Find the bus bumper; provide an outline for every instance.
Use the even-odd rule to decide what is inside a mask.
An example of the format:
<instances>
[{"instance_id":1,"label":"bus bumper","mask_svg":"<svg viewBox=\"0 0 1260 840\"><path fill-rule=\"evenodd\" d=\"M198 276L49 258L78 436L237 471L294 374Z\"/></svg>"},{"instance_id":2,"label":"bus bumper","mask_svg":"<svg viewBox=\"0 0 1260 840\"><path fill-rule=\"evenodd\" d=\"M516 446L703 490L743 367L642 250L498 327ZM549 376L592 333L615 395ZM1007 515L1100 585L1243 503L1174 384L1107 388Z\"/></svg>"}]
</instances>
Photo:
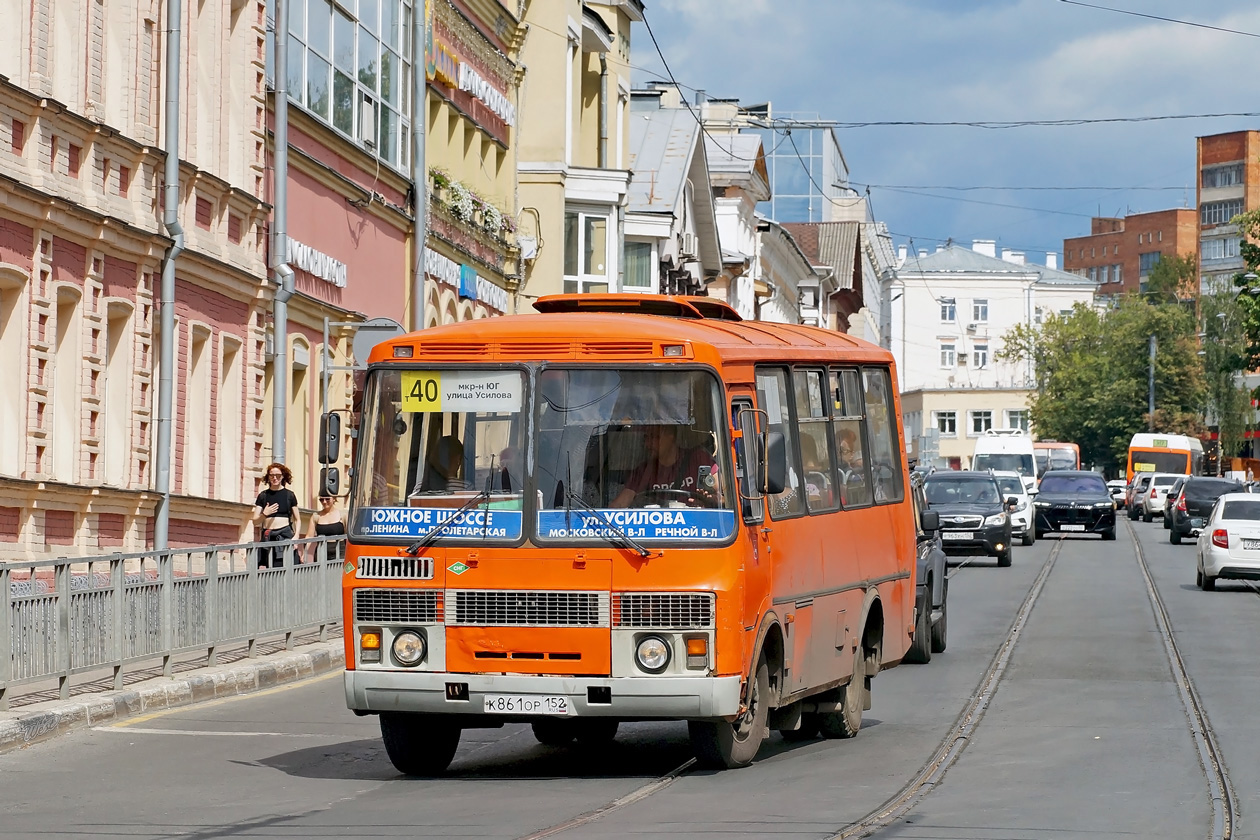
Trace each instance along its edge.
<instances>
[{"instance_id":1,"label":"bus bumper","mask_svg":"<svg viewBox=\"0 0 1260 840\"><path fill-rule=\"evenodd\" d=\"M348 670L343 674L347 707L358 712L406 712L469 715L500 719L504 716L485 712L485 695L512 695L530 697L565 696L575 716L631 718L696 719L732 717L740 711L741 677L628 677L624 678L457 674L422 672ZM466 699L447 700L449 685L466 685ZM607 693L590 689L610 689Z\"/></svg>"}]
</instances>

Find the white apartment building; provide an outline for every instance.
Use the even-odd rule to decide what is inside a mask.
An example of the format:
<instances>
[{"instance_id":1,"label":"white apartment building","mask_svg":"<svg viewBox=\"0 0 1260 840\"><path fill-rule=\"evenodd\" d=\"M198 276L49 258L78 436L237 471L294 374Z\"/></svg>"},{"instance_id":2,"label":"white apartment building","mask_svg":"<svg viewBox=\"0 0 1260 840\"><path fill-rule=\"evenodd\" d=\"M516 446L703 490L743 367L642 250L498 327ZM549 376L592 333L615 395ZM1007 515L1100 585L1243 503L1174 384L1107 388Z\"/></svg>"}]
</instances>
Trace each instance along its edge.
<instances>
[{"instance_id":1,"label":"white apartment building","mask_svg":"<svg viewBox=\"0 0 1260 840\"><path fill-rule=\"evenodd\" d=\"M1023 253L1004 249L1000 258L993 240L976 240L971 249L949 243L933 253L903 254L889 296L889 345L897 361L907 448L910 458L932 460L958 469L969 466L975 439L991 428L1028 428L1028 399L1035 376L1029 362L998 362L1005 334L1018 324L1036 325L1049 315L1070 311L1077 303L1092 305L1096 284L1086 279L1057 270L1057 254L1048 254L1047 265L1027 264Z\"/></svg>"}]
</instances>

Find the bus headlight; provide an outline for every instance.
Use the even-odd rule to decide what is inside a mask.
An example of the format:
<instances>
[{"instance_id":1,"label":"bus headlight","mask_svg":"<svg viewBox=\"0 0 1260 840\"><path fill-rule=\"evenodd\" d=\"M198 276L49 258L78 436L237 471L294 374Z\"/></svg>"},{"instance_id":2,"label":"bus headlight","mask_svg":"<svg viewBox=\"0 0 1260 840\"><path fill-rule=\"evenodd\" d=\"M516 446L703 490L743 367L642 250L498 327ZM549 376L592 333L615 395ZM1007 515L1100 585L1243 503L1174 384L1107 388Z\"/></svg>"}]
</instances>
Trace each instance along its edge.
<instances>
[{"instance_id":1,"label":"bus headlight","mask_svg":"<svg viewBox=\"0 0 1260 840\"><path fill-rule=\"evenodd\" d=\"M394 637L392 648L392 654L395 661L405 667L411 667L417 665L424 659L426 652L426 644L422 635L414 631L407 630L399 633Z\"/></svg>"},{"instance_id":2,"label":"bus headlight","mask_svg":"<svg viewBox=\"0 0 1260 840\"><path fill-rule=\"evenodd\" d=\"M646 636L639 641L636 647L636 659L640 668L646 672L655 674L663 672L669 664L671 656L671 649L666 640L659 636Z\"/></svg>"}]
</instances>

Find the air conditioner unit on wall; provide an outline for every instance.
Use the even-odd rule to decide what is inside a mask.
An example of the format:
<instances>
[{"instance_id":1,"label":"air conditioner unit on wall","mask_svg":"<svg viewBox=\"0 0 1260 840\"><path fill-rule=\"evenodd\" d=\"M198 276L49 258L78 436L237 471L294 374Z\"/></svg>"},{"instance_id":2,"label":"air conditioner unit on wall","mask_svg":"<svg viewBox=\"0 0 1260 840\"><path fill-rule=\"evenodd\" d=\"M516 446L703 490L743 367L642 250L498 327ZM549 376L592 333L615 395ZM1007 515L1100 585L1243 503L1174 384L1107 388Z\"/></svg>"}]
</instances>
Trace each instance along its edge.
<instances>
[{"instance_id":1,"label":"air conditioner unit on wall","mask_svg":"<svg viewBox=\"0 0 1260 840\"><path fill-rule=\"evenodd\" d=\"M958 366L966 366L968 362L967 361L967 356L964 354L960 354L957 358Z\"/></svg>"},{"instance_id":2,"label":"air conditioner unit on wall","mask_svg":"<svg viewBox=\"0 0 1260 840\"><path fill-rule=\"evenodd\" d=\"M696 253L696 238L694 234L690 232L685 232L681 235L680 250L680 255L684 257L695 257Z\"/></svg>"}]
</instances>

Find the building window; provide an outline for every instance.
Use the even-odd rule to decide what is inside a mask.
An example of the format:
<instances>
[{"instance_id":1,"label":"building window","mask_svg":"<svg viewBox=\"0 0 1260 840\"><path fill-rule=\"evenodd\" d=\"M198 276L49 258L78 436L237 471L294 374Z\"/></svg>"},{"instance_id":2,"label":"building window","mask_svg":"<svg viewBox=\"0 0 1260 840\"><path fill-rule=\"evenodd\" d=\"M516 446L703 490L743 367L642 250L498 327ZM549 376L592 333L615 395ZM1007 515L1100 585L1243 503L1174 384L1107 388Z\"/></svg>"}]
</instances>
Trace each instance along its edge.
<instances>
[{"instance_id":1,"label":"building window","mask_svg":"<svg viewBox=\"0 0 1260 840\"><path fill-rule=\"evenodd\" d=\"M1110 266L1106 265L1101 267L1101 275L1100 282L1105 284L1110 282Z\"/></svg>"},{"instance_id":2,"label":"building window","mask_svg":"<svg viewBox=\"0 0 1260 840\"><path fill-rule=\"evenodd\" d=\"M956 303L954 298L942 298L940 301L940 310L941 322L946 323L953 323L956 319Z\"/></svg>"},{"instance_id":3,"label":"building window","mask_svg":"<svg viewBox=\"0 0 1260 840\"><path fill-rule=\"evenodd\" d=\"M1113 282L1118 284L1122 282L1122 264L1117 264L1113 266Z\"/></svg>"},{"instance_id":4,"label":"building window","mask_svg":"<svg viewBox=\"0 0 1260 840\"><path fill-rule=\"evenodd\" d=\"M1039 324L1043 323L1044 311L1042 307L1036 307L1034 311L1034 323Z\"/></svg>"},{"instance_id":5,"label":"building window","mask_svg":"<svg viewBox=\"0 0 1260 840\"><path fill-rule=\"evenodd\" d=\"M1090 267L1088 270L1088 277L1091 282L1098 283L1098 271L1097 267Z\"/></svg>"},{"instance_id":6,"label":"building window","mask_svg":"<svg viewBox=\"0 0 1260 840\"><path fill-rule=\"evenodd\" d=\"M564 293L605 293L610 291L608 263L609 259L609 218L607 214L571 209L565 213L564 262Z\"/></svg>"},{"instance_id":7,"label":"building window","mask_svg":"<svg viewBox=\"0 0 1260 840\"><path fill-rule=\"evenodd\" d=\"M1219 166L1209 167L1202 169L1202 187L1208 189L1244 184L1244 167L1243 162Z\"/></svg>"},{"instance_id":8,"label":"building window","mask_svg":"<svg viewBox=\"0 0 1260 840\"><path fill-rule=\"evenodd\" d=\"M1021 429L1026 432L1029 430L1029 412L1026 410L1006 410L1006 427L1012 429Z\"/></svg>"},{"instance_id":9,"label":"building window","mask_svg":"<svg viewBox=\"0 0 1260 840\"><path fill-rule=\"evenodd\" d=\"M1231 200L1205 203L1201 205L1201 224L1226 224L1235 216L1243 212L1243 199Z\"/></svg>"},{"instance_id":10,"label":"building window","mask_svg":"<svg viewBox=\"0 0 1260 840\"><path fill-rule=\"evenodd\" d=\"M970 425L970 433L973 435L981 435L993 428L993 412L990 410L980 410L978 411L969 411Z\"/></svg>"},{"instance_id":11,"label":"building window","mask_svg":"<svg viewBox=\"0 0 1260 840\"><path fill-rule=\"evenodd\" d=\"M625 244L625 263L624 286L628 289L651 291L652 269L652 244L647 242L639 242L627 240Z\"/></svg>"},{"instance_id":12,"label":"building window","mask_svg":"<svg viewBox=\"0 0 1260 840\"><path fill-rule=\"evenodd\" d=\"M940 364L942 368L953 368L956 364L956 345L952 343L942 343L940 346Z\"/></svg>"},{"instance_id":13,"label":"building window","mask_svg":"<svg viewBox=\"0 0 1260 840\"><path fill-rule=\"evenodd\" d=\"M1240 254L1240 237L1228 237L1227 238L1207 239L1202 241L1202 259L1207 260L1237 258Z\"/></svg>"},{"instance_id":14,"label":"building window","mask_svg":"<svg viewBox=\"0 0 1260 840\"><path fill-rule=\"evenodd\" d=\"M334 4L328 0L294 0L290 8L290 35L287 74L290 99L399 170L408 166L409 118L410 39L412 0L371 0L367 2Z\"/></svg>"},{"instance_id":15,"label":"building window","mask_svg":"<svg viewBox=\"0 0 1260 840\"><path fill-rule=\"evenodd\" d=\"M1143 253L1139 255L1139 278L1144 278L1149 275L1161 257L1161 252L1155 251Z\"/></svg>"},{"instance_id":16,"label":"building window","mask_svg":"<svg viewBox=\"0 0 1260 840\"><path fill-rule=\"evenodd\" d=\"M957 437L957 413L954 411L937 411L933 413L935 421L936 427L940 435L944 437Z\"/></svg>"},{"instance_id":17,"label":"building window","mask_svg":"<svg viewBox=\"0 0 1260 840\"><path fill-rule=\"evenodd\" d=\"M989 345L987 344L975 344L973 347L973 366L976 368L983 368L987 366L989 354Z\"/></svg>"},{"instance_id":18,"label":"building window","mask_svg":"<svg viewBox=\"0 0 1260 840\"><path fill-rule=\"evenodd\" d=\"M988 321L988 299L977 299L973 301L973 312L972 321L979 323L984 323Z\"/></svg>"}]
</instances>

